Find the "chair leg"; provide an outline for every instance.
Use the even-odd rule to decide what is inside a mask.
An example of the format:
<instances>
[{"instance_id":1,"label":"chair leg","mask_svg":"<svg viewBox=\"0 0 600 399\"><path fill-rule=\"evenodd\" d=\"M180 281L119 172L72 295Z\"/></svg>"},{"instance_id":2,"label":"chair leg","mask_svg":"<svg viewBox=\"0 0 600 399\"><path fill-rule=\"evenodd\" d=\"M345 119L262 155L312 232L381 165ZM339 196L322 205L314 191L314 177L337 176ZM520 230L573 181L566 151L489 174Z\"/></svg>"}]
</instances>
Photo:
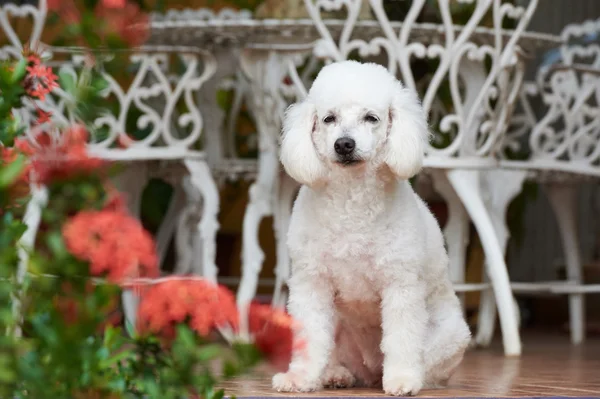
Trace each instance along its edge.
<instances>
[{"instance_id":1,"label":"chair leg","mask_svg":"<svg viewBox=\"0 0 600 399\"><path fill-rule=\"evenodd\" d=\"M17 271L16 280L21 284L28 270L29 256L30 251L34 248L37 235L41 220L43 208L47 205L49 194L45 186L38 186L31 184L31 198L28 203L26 209L22 222L26 225L27 229L20 239L18 251L19 263ZM21 318L21 302L15 297L12 304L12 310L15 317ZM19 322L14 331L14 336L21 337L22 333Z\"/></svg>"},{"instance_id":2,"label":"chair leg","mask_svg":"<svg viewBox=\"0 0 600 399\"><path fill-rule=\"evenodd\" d=\"M139 219L141 211L141 202L144 188L149 178L147 165L143 163L129 164L127 169L121 174L116 177L114 183L119 191L126 193L126 198L127 208L133 216ZM121 296L125 321L128 327L126 330L130 332L135 331L137 312L137 308L139 299L132 289L123 289Z\"/></svg>"},{"instance_id":3,"label":"chair leg","mask_svg":"<svg viewBox=\"0 0 600 399\"><path fill-rule=\"evenodd\" d=\"M196 273L201 275L208 280L215 283L217 282L218 269L216 263L216 238L219 227L218 217L220 205L220 200L218 188L207 163L203 160L189 159L185 159L184 163L190 174L190 183L200 192L202 199L202 217L197 227L197 231L200 237L202 258L199 266L196 260L195 265Z\"/></svg>"},{"instance_id":4,"label":"chair leg","mask_svg":"<svg viewBox=\"0 0 600 399\"><path fill-rule=\"evenodd\" d=\"M480 237L487 260L488 271L499 311L505 355L510 356L519 356L521 352L521 342L517 324L513 297L510 287L510 283L502 249L500 245L494 225L482 198L479 179L480 172L476 170L448 170L447 175L449 180L458 195L461 199L475 226Z\"/></svg>"},{"instance_id":5,"label":"chair leg","mask_svg":"<svg viewBox=\"0 0 600 399\"><path fill-rule=\"evenodd\" d=\"M452 283L465 283L466 263L466 252L469 241L469 229L470 223L468 215L460 199L454 190L445 173L435 171L431 174L435 190L444 198L448 208L448 219L443 231L448 251L449 259L449 272ZM461 302L464 312L465 306L465 295L459 292L458 296Z\"/></svg>"},{"instance_id":6,"label":"chair leg","mask_svg":"<svg viewBox=\"0 0 600 399\"><path fill-rule=\"evenodd\" d=\"M260 153L257 179L249 190L249 199L243 221L242 266L242 276L237 294L237 301L240 314L240 332L244 335L247 331L247 311L250 303L256 294L259 277L264 259L264 255L259 242L259 230L261 220L266 216L273 214L273 201L274 191L277 186L277 178L279 167L276 151L265 150Z\"/></svg>"},{"instance_id":7,"label":"chair leg","mask_svg":"<svg viewBox=\"0 0 600 399\"><path fill-rule=\"evenodd\" d=\"M148 168L146 164L141 162L138 162L127 165L127 169L122 173L118 175L114 178L114 184L119 191L125 194L126 203L129 211L134 217L139 218L141 210L141 202L144 189L149 179Z\"/></svg>"},{"instance_id":8,"label":"chair leg","mask_svg":"<svg viewBox=\"0 0 600 399\"><path fill-rule=\"evenodd\" d=\"M489 213L503 254L506 254L507 245L510 237L510 232L506 224L506 216L509 205L522 190L523 184L527 176L527 172L519 170L490 170L492 171L481 171L481 183L487 195L485 199L485 204ZM477 333L474 340L476 345L486 347L490 345L495 328L496 312L496 306L493 291L487 290L481 293ZM515 313L517 317L517 323L521 322L518 307L515 300ZM484 276L484 281L489 282L489 277L486 273Z\"/></svg>"},{"instance_id":9,"label":"chair leg","mask_svg":"<svg viewBox=\"0 0 600 399\"><path fill-rule=\"evenodd\" d=\"M159 258L159 264L162 264L166 256L168 248L174 233L175 233L177 225L178 217L185 205L186 201L185 193L183 189L179 184L174 189L173 195L166 213L156 235L157 251Z\"/></svg>"},{"instance_id":10,"label":"chair leg","mask_svg":"<svg viewBox=\"0 0 600 399\"><path fill-rule=\"evenodd\" d=\"M184 203L183 208L179 213L176 223L175 244L175 248L177 256L177 261L173 272L180 275L194 273L194 256L197 259L203 259L202 251L203 243L201 237L197 232L197 225L203 214L203 199L200 192L191 180L191 176L185 176L182 180L180 186L184 194Z\"/></svg>"},{"instance_id":11,"label":"chair leg","mask_svg":"<svg viewBox=\"0 0 600 399\"><path fill-rule=\"evenodd\" d=\"M274 307L280 308L284 308L286 304L286 296L283 291L283 287L288 281L290 274L290 261L288 252L286 239L291 215L292 204L296 192L298 188L298 184L286 174L281 174L280 181L279 195L275 210L274 217L277 253L277 262L275 271L276 277L274 293L272 302Z\"/></svg>"},{"instance_id":12,"label":"chair leg","mask_svg":"<svg viewBox=\"0 0 600 399\"><path fill-rule=\"evenodd\" d=\"M136 331L137 321L137 311L139 303L139 298L136 294L134 289L124 289L122 292L122 297L123 311L125 322L126 327L125 331L131 334Z\"/></svg>"},{"instance_id":13,"label":"chair leg","mask_svg":"<svg viewBox=\"0 0 600 399\"><path fill-rule=\"evenodd\" d=\"M551 205L556 216L562 240L564 255L566 260L567 276L568 280L576 284L582 284L583 280L582 265L578 234L576 209L577 187L570 184L550 184L544 186L546 191ZM583 294L569 294L569 314L570 320L571 340L573 344L581 344L585 339L585 299Z\"/></svg>"}]
</instances>

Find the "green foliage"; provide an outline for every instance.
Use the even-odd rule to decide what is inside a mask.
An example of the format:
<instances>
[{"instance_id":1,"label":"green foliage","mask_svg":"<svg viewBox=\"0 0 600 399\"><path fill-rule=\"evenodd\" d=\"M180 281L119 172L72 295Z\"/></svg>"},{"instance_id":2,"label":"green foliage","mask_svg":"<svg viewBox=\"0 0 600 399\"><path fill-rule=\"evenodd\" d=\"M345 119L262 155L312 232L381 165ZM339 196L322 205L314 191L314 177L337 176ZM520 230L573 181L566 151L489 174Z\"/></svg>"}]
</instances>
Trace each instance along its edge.
<instances>
[{"instance_id":1,"label":"green foliage","mask_svg":"<svg viewBox=\"0 0 600 399\"><path fill-rule=\"evenodd\" d=\"M0 163L0 329L3 333L0 337L0 397L6 397L13 392L17 378L17 361L19 350L18 343L12 334L17 324L13 313L12 304L17 294L18 285L15 278L18 266L18 257L17 244L26 229L23 223L15 217L13 213L7 211L10 199L8 189L17 178L19 172L23 167L23 163L19 161L11 164Z\"/></svg>"},{"instance_id":2,"label":"green foliage","mask_svg":"<svg viewBox=\"0 0 600 399\"><path fill-rule=\"evenodd\" d=\"M21 98L25 91L22 85L19 84L22 80L25 74L26 60L24 59L19 61L15 66L6 64L0 65L0 92L3 94L0 97L0 117L2 120L9 119L11 113L13 108L17 108L22 105Z\"/></svg>"},{"instance_id":3,"label":"green foliage","mask_svg":"<svg viewBox=\"0 0 600 399\"><path fill-rule=\"evenodd\" d=\"M27 228L22 221L27 195L21 188L29 186L24 171L31 164L28 158L13 148L16 138L28 129L14 114L14 110L31 101L24 84L27 74L27 61L0 62L0 398L161 398L169 399L197 397L209 399L223 399L224 392L214 388L221 377L229 377L245 371L259 360L259 353L253 345L237 344L228 349L221 343L201 338L184 324L177 326L175 337L168 342L151 335L137 336L129 325L126 332L117 324L108 322L109 317L118 307L122 288L112 283L93 283L89 264L71 254L63 234L65 223L78 212L104 209L109 198L105 185L110 170L99 173L72 175L47 182L49 201L43 210L40 226L33 249L22 248L20 241ZM80 23L66 24L62 37L67 40L76 36L89 46L97 62L81 68L74 74L61 73L58 81L62 89L71 95L73 101L66 106L72 119L85 126L93 136L107 133L94 127L93 121L102 114L115 111L101 93L108 87L100 71L120 68L120 63L106 63L103 51L125 48L128 44L118 37L100 37L93 26L107 22L97 20L93 10L99 1L86 0ZM28 254L24 276L19 272L20 252ZM213 367L216 360L222 360L222 370L215 372ZM152 212L164 212L167 203L161 203Z\"/></svg>"}]
</instances>

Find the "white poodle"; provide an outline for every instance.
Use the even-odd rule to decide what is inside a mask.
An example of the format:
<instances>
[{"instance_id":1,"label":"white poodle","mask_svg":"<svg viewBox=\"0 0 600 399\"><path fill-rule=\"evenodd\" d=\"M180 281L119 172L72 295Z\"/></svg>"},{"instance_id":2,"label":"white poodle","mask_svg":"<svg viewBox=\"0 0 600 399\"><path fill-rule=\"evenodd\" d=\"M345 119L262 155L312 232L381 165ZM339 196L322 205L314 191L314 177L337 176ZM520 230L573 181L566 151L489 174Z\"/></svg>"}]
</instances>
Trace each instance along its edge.
<instances>
[{"instance_id":1,"label":"white poodle","mask_svg":"<svg viewBox=\"0 0 600 399\"><path fill-rule=\"evenodd\" d=\"M280 391L312 391L325 387L349 387L354 385L381 386L388 395L415 395L424 386L443 386L461 361L470 339L470 333L448 275L448 260L440 227L424 203L415 193L407 180L420 170L429 134L426 116L415 93L404 86L381 65L346 61L325 66L314 82L306 100L288 108L284 122L281 159L287 173L303 185L295 203L288 235L288 244L292 263L289 309L301 327L296 336L306 344L295 352L288 371L273 377L273 387Z\"/></svg>"}]
</instances>

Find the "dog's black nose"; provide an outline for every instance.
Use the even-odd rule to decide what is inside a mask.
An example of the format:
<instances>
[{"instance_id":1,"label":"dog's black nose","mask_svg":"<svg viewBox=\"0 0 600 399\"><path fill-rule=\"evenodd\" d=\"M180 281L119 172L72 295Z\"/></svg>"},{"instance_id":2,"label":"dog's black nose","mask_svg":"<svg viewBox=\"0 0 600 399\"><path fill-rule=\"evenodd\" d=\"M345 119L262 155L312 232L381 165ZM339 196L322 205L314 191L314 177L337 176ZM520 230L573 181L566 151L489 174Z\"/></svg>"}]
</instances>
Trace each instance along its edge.
<instances>
[{"instance_id":1,"label":"dog's black nose","mask_svg":"<svg viewBox=\"0 0 600 399\"><path fill-rule=\"evenodd\" d=\"M347 137L344 137L337 139L334 144L334 148L337 154L346 156L347 155L351 154L355 149L355 145L356 145L355 141L351 138Z\"/></svg>"}]
</instances>

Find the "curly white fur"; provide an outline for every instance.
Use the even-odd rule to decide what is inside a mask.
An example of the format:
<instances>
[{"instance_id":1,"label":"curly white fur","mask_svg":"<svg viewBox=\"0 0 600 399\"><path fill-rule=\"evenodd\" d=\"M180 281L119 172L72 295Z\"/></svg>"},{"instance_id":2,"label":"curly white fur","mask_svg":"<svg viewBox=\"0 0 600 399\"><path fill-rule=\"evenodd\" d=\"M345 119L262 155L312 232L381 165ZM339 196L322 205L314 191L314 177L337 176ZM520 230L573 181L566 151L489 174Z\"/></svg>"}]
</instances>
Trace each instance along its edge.
<instances>
[{"instance_id":1,"label":"curly white fur","mask_svg":"<svg viewBox=\"0 0 600 399\"><path fill-rule=\"evenodd\" d=\"M325 386L382 385L385 392L392 395L416 395L424 385L435 386L444 385L462 358L469 341L470 333L447 273L448 259L439 225L422 200L415 194L407 180L420 170L429 134L426 117L415 93L405 87L381 65L345 61L328 65L321 70L305 101L291 106L286 115L281 152L281 159L286 171L303 185L295 203L288 236L288 244L292 261L289 310L302 326L296 337L305 341L305 346L294 354L288 372L273 377L273 387L280 391L313 391ZM339 155L339 138L353 139L352 153Z\"/></svg>"}]
</instances>

